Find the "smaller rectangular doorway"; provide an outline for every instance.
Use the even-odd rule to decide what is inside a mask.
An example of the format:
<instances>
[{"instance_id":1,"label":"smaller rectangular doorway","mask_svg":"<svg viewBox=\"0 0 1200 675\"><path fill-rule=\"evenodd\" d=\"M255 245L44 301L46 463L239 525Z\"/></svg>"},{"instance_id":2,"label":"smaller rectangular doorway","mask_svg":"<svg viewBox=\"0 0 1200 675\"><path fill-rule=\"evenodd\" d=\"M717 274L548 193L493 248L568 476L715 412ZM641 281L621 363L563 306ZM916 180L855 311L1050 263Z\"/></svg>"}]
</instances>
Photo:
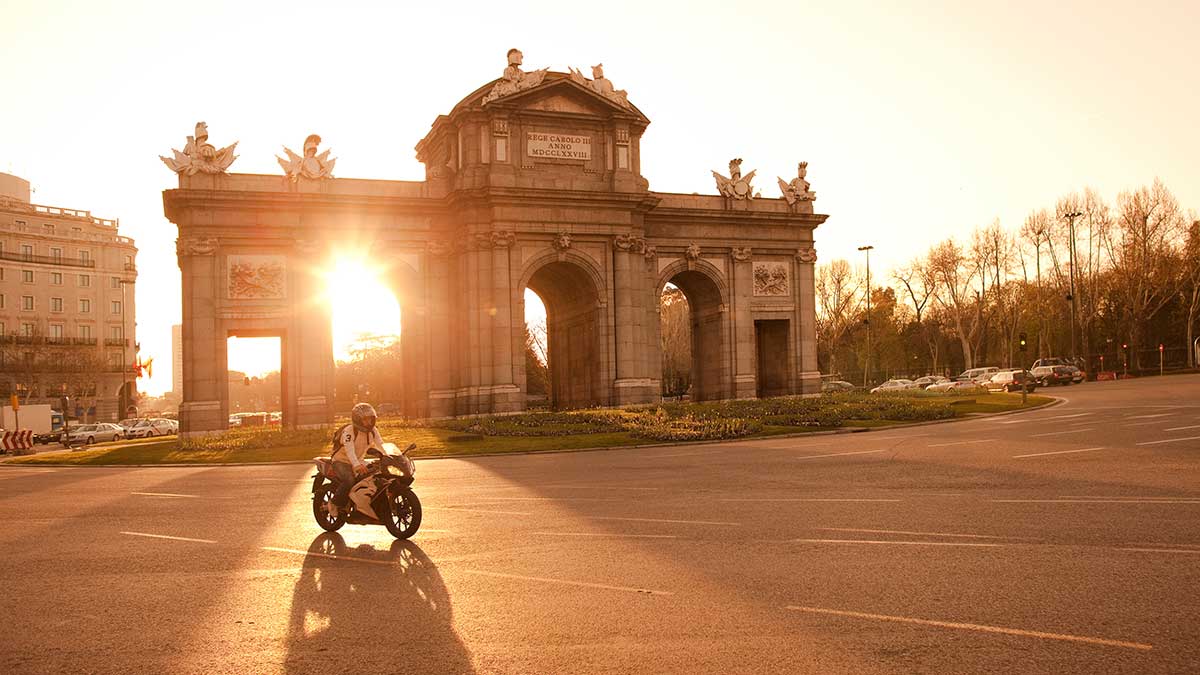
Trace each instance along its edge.
<instances>
[{"instance_id":1,"label":"smaller rectangular doorway","mask_svg":"<svg viewBox=\"0 0 1200 675\"><path fill-rule=\"evenodd\" d=\"M779 319L775 320L754 320L756 345L757 375L757 396L761 398L790 394L789 378L791 358L790 341L790 319Z\"/></svg>"}]
</instances>

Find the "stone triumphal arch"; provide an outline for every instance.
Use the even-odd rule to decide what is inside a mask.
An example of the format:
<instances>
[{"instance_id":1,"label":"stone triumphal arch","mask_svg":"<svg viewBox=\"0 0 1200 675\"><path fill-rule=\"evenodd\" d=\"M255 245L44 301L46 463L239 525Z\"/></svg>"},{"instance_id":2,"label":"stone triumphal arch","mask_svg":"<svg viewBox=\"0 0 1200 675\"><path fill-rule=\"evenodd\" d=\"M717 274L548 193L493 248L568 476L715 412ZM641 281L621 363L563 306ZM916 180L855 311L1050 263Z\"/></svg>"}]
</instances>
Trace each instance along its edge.
<instances>
[{"instance_id":1,"label":"stone triumphal arch","mask_svg":"<svg viewBox=\"0 0 1200 675\"><path fill-rule=\"evenodd\" d=\"M827 217L815 214L803 163L796 178L779 181L783 198L761 198L735 159L727 176L713 171L719 195L653 193L641 173L640 140L650 121L595 66L592 79L580 74L521 70L521 53L513 49L502 77L474 91L436 121L415 148L427 175L421 182L332 178L333 163L315 135L306 139L302 155L287 150L282 176L228 173L236 144L220 149L210 144L203 122L166 164L178 173L178 188L164 191L165 214L179 229L177 252L183 287L183 432L193 434L225 429L228 416L227 337L276 336L281 339L284 424L302 427L330 423L335 410L330 311L324 299L324 274L334 242L361 241L384 263L402 309L403 413L416 418L520 411L525 407L524 288L533 289L546 303L552 404L560 408L651 402L661 399L660 294L669 282L684 292L692 314L694 399L719 399L819 392L815 337L813 230Z\"/></svg>"}]
</instances>

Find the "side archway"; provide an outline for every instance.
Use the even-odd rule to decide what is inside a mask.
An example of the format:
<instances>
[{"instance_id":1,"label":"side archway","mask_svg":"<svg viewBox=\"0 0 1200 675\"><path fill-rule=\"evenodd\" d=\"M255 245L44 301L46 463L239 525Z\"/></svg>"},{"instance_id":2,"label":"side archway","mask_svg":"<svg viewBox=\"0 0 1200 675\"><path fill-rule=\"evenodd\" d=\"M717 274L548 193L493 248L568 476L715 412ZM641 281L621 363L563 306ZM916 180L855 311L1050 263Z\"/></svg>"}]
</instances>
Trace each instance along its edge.
<instances>
[{"instance_id":1,"label":"side archway","mask_svg":"<svg viewBox=\"0 0 1200 675\"><path fill-rule=\"evenodd\" d=\"M667 266L660 274L656 288L655 302L659 304L664 289L668 283L678 288L685 296L689 310L691 341L691 398L698 401L730 398L734 396L731 373L731 346L726 285L720 271L710 263L701 260L695 261L679 260Z\"/></svg>"}]
</instances>

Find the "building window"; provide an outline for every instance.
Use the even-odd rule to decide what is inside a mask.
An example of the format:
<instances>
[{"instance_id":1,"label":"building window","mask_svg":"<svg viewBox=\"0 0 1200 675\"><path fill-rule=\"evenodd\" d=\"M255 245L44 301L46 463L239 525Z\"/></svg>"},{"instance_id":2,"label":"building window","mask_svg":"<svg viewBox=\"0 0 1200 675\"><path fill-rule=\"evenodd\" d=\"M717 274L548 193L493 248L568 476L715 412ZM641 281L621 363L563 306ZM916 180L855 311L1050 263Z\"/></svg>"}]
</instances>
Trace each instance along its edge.
<instances>
[{"instance_id":1,"label":"building window","mask_svg":"<svg viewBox=\"0 0 1200 675\"><path fill-rule=\"evenodd\" d=\"M56 272L51 272L51 285L62 286L63 280L62 273Z\"/></svg>"},{"instance_id":2,"label":"building window","mask_svg":"<svg viewBox=\"0 0 1200 675\"><path fill-rule=\"evenodd\" d=\"M34 296L22 296L22 307L23 311L34 311Z\"/></svg>"},{"instance_id":3,"label":"building window","mask_svg":"<svg viewBox=\"0 0 1200 675\"><path fill-rule=\"evenodd\" d=\"M123 339L123 326L110 326L110 337L115 340L119 340Z\"/></svg>"},{"instance_id":4,"label":"building window","mask_svg":"<svg viewBox=\"0 0 1200 675\"><path fill-rule=\"evenodd\" d=\"M30 284L34 283L34 272L31 270L22 270L22 279L24 283Z\"/></svg>"},{"instance_id":5,"label":"building window","mask_svg":"<svg viewBox=\"0 0 1200 675\"><path fill-rule=\"evenodd\" d=\"M3 281L5 277L5 268L0 267L0 281ZM0 254L4 253L3 252L3 247L1 242L0 244Z\"/></svg>"},{"instance_id":6,"label":"building window","mask_svg":"<svg viewBox=\"0 0 1200 675\"><path fill-rule=\"evenodd\" d=\"M49 327L50 331L49 338L59 339L63 338L63 324L50 324Z\"/></svg>"},{"instance_id":7,"label":"building window","mask_svg":"<svg viewBox=\"0 0 1200 675\"><path fill-rule=\"evenodd\" d=\"M21 244L21 255L23 259L27 261L31 261L33 256L33 246L29 244Z\"/></svg>"},{"instance_id":8,"label":"building window","mask_svg":"<svg viewBox=\"0 0 1200 675\"><path fill-rule=\"evenodd\" d=\"M130 269L133 267L133 263L132 256L128 255L124 255L124 263L125 269Z\"/></svg>"},{"instance_id":9,"label":"building window","mask_svg":"<svg viewBox=\"0 0 1200 675\"><path fill-rule=\"evenodd\" d=\"M91 332L91 325L82 324L78 326L78 331L79 337L85 339L89 339L92 337Z\"/></svg>"},{"instance_id":10,"label":"building window","mask_svg":"<svg viewBox=\"0 0 1200 675\"><path fill-rule=\"evenodd\" d=\"M52 234L55 232L55 228L53 224L43 224L43 230L47 233Z\"/></svg>"},{"instance_id":11,"label":"building window","mask_svg":"<svg viewBox=\"0 0 1200 675\"><path fill-rule=\"evenodd\" d=\"M122 366L122 353L117 351L109 351L108 354L108 365L114 368Z\"/></svg>"},{"instance_id":12,"label":"building window","mask_svg":"<svg viewBox=\"0 0 1200 675\"><path fill-rule=\"evenodd\" d=\"M60 297L51 297L51 313L63 313L63 299Z\"/></svg>"},{"instance_id":13,"label":"building window","mask_svg":"<svg viewBox=\"0 0 1200 675\"><path fill-rule=\"evenodd\" d=\"M4 322L0 322L0 336L4 336L6 334Z\"/></svg>"},{"instance_id":14,"label":"building window","mask_svg":"<svg viewBox=\"0 0 1200 675\"><path fill-rule=\"evenodd\" d=\"M90 313L90 299L79 299L79 313Z\"/></svg>"},{"instance_id":15,"label":"building window","mask_svg":"<svg viewBox=\"0 0 1200 675\"><path fill-rule=\"evenodd\" d=\"M21 324L21 335L25 337L32 337L34 334L35 327L33 323L25 322Z\"/></svg>"},{"instance_id":16,"label":"building window","mask_svg":"<svg viewBox=\"0 0 1200 675\"><path fill-rule=\"evenodd\" d=\"M89 250L84 249L80 249L79 254L79 258L80 262L86 264L90 262L91 258Z\"/></svg>"},{"instance_id":17,"label":"building window","mask_svg":"<svg viewBox=\"0 0 1200 675\"><path fill-rule=\"evenodd\" d=\"M58 247L52 247L50 250L51 257L55 263L60 263L62 259L62 248Z\"/></svg>"},{"instance_id":18,"label":"building window","mask_svg":"<svg viewBox=\"0 0 1200 675\"><path fill-rule=\"evenodd\" d=\"M111 314L118 315L122 313L121 301L117 301L113 300L115 301L111 301Z\"/></svg>"},{"instance_id":19,"label":"building window","mask_svg":"<svg viewBox=\"0 0 1200 675\"><path fill-rule=\"evenodd\" d=\"M110 277L110 287L114 289L118 289L121 285L121 281L119 277Z\"/></svg>"},{"instance_id":20,"label":"building window","mask_svg":"<svg viewBox=\"0 0 1200 675\"><path fill-rule=\"evenodd\" d=\"M5 299L5 295L1 294L0 295L0 310L5 309L6 304Z\"/></svg>"},{"instance_id":21,"label":"building window","mask_svg":"<svg viewBox=\"0 0 1200 675\"><path fill-rule=\"evenodd\" d=\"M84 274L80 274L78 277L78 286L83 287L90 287L90 283L91 279L90 275Z\"/></svg>"}]
</instances>

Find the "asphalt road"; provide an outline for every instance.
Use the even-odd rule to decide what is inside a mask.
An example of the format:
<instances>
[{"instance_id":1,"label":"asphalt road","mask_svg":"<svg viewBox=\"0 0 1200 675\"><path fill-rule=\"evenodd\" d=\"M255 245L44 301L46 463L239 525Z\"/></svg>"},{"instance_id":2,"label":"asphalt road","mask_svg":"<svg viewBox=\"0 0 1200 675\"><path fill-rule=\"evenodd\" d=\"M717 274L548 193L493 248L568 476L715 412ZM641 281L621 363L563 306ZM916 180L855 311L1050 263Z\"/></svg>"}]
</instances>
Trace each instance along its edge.
<instances>
[{"instance_id":1,"label":"asphalt road","mask_svg":"<svg viewBox=\"0 0 1200 675\"><path fill-rule=\"evenodd\" d=\"M1200 673L1200 376L1054 388L1068 402L1031 413L858 434L584 453L419 461L416 487L426 507L424 525L413 542L394 542L381 527L346 526L338 535L323 534L310 517L310 467L296 465L231 468L0 468L0 618L0 673L760 673L993 672L1048 673Z\"/></svg>"}]
</instances>

